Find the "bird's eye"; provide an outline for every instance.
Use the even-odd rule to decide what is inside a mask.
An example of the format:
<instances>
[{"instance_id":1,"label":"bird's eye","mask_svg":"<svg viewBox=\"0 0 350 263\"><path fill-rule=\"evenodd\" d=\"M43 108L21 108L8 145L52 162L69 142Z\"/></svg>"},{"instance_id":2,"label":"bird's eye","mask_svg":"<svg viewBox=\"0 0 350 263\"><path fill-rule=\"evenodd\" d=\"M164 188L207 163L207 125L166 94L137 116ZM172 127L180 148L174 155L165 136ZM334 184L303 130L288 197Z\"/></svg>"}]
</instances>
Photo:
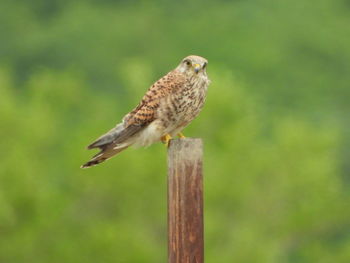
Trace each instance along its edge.
<instances>
[{"instance_id":1,"label":"bird's eye","mask_svg":"<svg viewBox=\"0 0 350 263\"><path fill-rule=\"evenodd\" d=\"M202 68L205 69L207 65L207 62L204 63Z\"/></svg>"},{"instance_id":2,"label":"bird's eye","mask_svg":"<svg viewBox=\"0 0 350 263\"><path fill-rule=\"evenodd\" d=\"M188 66L192 65L190 64L192 63L188 60L185 60L184 63Z\"/></svg>"}]
</instances>

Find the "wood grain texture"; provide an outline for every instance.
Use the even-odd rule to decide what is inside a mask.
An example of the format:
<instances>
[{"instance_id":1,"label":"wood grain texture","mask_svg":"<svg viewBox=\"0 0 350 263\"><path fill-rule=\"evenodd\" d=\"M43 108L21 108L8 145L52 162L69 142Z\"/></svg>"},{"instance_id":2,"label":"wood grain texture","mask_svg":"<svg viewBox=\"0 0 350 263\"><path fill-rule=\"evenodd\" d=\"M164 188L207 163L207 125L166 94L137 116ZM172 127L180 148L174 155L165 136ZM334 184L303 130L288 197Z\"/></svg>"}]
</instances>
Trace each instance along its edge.
<instances>
[{"instance_id":1,"label":"wood grain texture","mask_svg":"<svg viewBox=\"0 0 350 263\"><path fill-rule=\"evenodd\" d=\"M203 192L202 169L202 160L203 148L201 139L186 138L186 139L171 140L168 152L168 263L204 263L204 258L203 221Z\"/></svg>"}]
</instances>

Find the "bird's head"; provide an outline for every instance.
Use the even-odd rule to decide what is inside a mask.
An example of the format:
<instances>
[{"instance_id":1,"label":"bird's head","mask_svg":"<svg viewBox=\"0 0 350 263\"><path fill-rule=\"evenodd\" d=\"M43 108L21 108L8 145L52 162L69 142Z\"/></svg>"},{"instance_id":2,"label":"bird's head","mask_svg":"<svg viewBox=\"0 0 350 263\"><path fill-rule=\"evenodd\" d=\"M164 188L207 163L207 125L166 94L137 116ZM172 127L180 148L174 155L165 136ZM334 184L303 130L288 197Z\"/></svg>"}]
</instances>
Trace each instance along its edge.
<instances>
[{"instance_id":1,"label":"bird's head","mask_svg":"<svg viewBox=\"0 0 350 263\"><path fill-rule=\"evenodd\" d=\"M177 70L190 76L202 75L206 75L206 67L208 63L208 62L205 58L198 56L194 55L190 55L190 56L185 57L178 66Z\"/></svg>"}]
</instances>

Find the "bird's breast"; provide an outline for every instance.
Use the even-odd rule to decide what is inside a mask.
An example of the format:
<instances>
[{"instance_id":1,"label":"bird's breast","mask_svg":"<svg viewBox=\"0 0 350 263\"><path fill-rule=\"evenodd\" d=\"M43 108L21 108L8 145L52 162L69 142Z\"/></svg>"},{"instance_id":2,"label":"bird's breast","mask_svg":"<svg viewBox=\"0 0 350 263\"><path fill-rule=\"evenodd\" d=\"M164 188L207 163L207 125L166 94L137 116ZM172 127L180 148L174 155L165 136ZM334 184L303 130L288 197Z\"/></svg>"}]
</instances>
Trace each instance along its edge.
<instances>
[{"instance_id":1,"label":"bird's breast","mask_svg":"<svg viewBox=\"0 0 350 263\"><path fill-rule=\"evenodd\" d=\"M167 133L169 133L173 130L184 127L188 124L198 115L201 110L203 106L205 101L208 84L209 82L207 78L197 78L195 79L188 79L187 83L180 89L173 93L168 96L160 105L158 113L159 118L161 119L165 127Z\"/></svg>"}]
</instances>

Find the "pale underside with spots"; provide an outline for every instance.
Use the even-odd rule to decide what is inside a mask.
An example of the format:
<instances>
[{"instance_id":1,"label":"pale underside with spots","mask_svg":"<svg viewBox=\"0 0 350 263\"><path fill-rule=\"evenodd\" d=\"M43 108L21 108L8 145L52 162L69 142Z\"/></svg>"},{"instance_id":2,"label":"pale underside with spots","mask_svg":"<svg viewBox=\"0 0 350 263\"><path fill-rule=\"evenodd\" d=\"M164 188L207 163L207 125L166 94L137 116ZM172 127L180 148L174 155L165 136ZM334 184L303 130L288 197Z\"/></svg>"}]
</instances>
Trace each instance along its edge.
<instances>
[{"instance_id":1,"label":"pale underside with spots","mask_svg":"<svg viewBox=\"0 0 350 263\"><path fill-rule=\"evenodd\" d=\"M207 60L198 56L187 56L179 65L179 66L152 85L146 93L139 104L129 113L123 118L122 122L88 146L88 149L99 148L101 151L97 154L88 162L81 167L86 168L100 163L110 158L130 146L148 146L156 142L162 141L168 144L168 140L172 137L178 135L199 113L203 107L206 96L208 86L210 82L206 73Z\"/></svg>"}]
</instances>

